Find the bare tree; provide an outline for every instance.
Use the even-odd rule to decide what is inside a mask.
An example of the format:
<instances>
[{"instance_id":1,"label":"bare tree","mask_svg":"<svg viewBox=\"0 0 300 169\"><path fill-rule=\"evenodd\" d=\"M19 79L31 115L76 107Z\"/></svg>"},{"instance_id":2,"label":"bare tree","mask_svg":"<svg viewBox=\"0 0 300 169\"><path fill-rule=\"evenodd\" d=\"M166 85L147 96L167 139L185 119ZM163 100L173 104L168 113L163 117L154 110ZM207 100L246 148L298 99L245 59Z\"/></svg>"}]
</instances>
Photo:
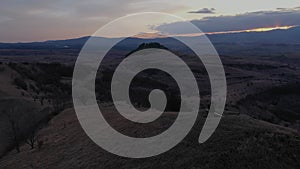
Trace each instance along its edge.
<instances>
[{"instance_id":1,"label":"bare tree","mask_svg":"<svg viewBox=\"0 0 300 169\"><path fill-rule=\"evenodd\" d=\"M20 143L21 139L20 124L20 112L14 107L12 107L7 110L3 111L3 114L7 117L10 129L9 134L12 138L13 144L15 148L18 153L20 152Z\"/></svg>"},{"instance_id":2,"label":"bare tree","mask_svg":"<svg viewBox=\"0 0 300 169\"><path fill-rule=\"evenodd\" d=\"M34 112L30 113L32 114L28 114L27 119L26 118L27 123L29 126L27 139L24 141L32 148L30 149L34 149L35 144L37 140L37 135L38 127L39 123L38 125L37 114Z\"/></svg>"},{"instance_id":3,"label":"bare tree","mask_svg":"<svg viewBox=\"0 0 300 169\"><path fill-rule=\"evenodd\" d=\"M37 140L37 133L35 129L32 131L31 131L27 139L26 138L26 143L32 148L30 149L34 149L35 144Z\"/></svg>"},{"instance_id":4,"label":"bare tree","mask_svg":"<svg viewBox=\"0 0 300 169\"><path fill-rule=\"evenodd\" d=\"M25 139L25 143L27 143L33 150L37 139L37 133L39 124L38 115L34 110L33 108L27 107L28 108L23 107L21 111L21 108L16 106L11 106L6 109L3 113L7 118L9 130L8 129L8 134L17 152L20 152L20 145Z\"/></svg>"}]
</instances>

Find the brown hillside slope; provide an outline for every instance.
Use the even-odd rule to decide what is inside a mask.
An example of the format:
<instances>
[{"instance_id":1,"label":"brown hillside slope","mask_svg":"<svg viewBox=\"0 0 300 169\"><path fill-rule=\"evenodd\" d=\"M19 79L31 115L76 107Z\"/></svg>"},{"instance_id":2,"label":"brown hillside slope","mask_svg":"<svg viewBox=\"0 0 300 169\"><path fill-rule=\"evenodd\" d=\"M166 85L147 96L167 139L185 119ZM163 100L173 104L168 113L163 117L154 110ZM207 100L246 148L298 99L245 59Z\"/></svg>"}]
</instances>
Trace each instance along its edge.
<instances>
[{"instance_id":1,"label":"brown hillside slope","mask_svg":"<svg viewBox=\"0 0 300 169\"><path fill-rule=\"evenodd\" d=\"M0 156L2 156L8 149L12 148L12 137L11 125L6 114L10 114L13 109L17 115L18 112L18 117L16 117L20 127L19 131L21 136L27 131L30 126L29 122L23 119L29 116L32 118L34 117L41 118L45 116L42 112L42 110L46 110L47 106L46 104L42 105L41 104L38 99L33 98L36 94L29 88L29 84L33 85L34 83L33 81L26 78L5 64L0 64ZM16 78L20 79L27 85L27 89L23 89L16 85L14 81Z\"/></svg>"},{"instance_id":2,"label":"brown hillside slope","mask_svg":"<svg viewBox=\"0 0 300 169\"><path fill-rule=\"evenodd\" d=\"M17 154L13 151L0 160L0 168L5 169L25 168L23 169L40 168L46 169L49 168L106 168L138 169L143 168L173 168L206 168L212 168L216 169L221 168L229 168L233 169L248 168L263 169L270 168L275 169L279 168L300 169L300 139L299 134L290 129L255 120L244 115L236 116L225 116L222 120L220 125L212 137L206 143L199 145L197 140L204 119L200 116L198 121L188 136L179 145L167 152L161 155L144 159L131 159L119 157L111 154L103 150L92 142L84 132L78 122L73 109L68 109L63 112L54 118L48 126L40 131L39 139L44 141L44 145L41 149L29 150L29 146L23 145L21 153ZM171 112L164 120L165 123L170 122ZM128 128L132 133L136 132L136 128ZM118 121L118 119L112 119ZM121 126L126 127L126 125Z\"/></svg>"}]
</instances>

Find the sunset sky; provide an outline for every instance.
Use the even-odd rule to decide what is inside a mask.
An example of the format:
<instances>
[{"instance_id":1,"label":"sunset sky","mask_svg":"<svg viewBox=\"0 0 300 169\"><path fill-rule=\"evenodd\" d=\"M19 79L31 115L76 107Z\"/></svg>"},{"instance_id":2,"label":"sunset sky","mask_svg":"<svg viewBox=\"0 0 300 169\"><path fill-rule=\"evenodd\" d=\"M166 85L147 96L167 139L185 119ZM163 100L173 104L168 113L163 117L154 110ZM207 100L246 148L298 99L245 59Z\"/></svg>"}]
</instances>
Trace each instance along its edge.
<instances>
[{"instance_id":1,"label":"sunset sky","mask_svg":"<svg viewBox=\"0 0 300 169\"><path fill-rule=\"evenodd\" d=\"M16 42L39 41L72 38L91 35L102 26L111 21L125 15L140 12L163 12L175 15L191 21L205 32L233 32L243 30L255 29L259 31L265 30L260 28L267 28L287 26L295 26L300 25L300 0L228 0L224 1L210 0L146 0L65 0L53 0L49 1L39 0L2 0L0 3L0 42ZM166 23L155 28L162 31L167 26L176 24L180 27L180 23Z\"/></svg>"}]
</instances>

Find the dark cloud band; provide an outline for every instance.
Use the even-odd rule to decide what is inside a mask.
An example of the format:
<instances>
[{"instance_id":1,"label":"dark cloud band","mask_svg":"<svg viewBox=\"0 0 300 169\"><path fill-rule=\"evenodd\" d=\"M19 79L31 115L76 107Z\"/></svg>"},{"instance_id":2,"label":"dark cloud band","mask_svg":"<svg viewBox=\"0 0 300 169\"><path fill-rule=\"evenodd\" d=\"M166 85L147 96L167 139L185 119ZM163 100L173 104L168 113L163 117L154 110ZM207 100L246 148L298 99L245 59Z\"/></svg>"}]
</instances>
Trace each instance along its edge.
<instances>
[{"instance_id":1,"label":"dark cloud band","mask_svg":"<svg viewBox=\"0 0 300 169\"><path fill-rule=\"evenodd\" d=\"M300 8L293 8L289 9L279 9L272 11L261 11L241 14L237 15L229 16L224 16L206 17L200 20L192 20L192 23L198 27L204 32L218 32L244 30L259 28L269 27L282 26L293 26L300 25ZM172 27L175 33L179 31L177 30L182 28L180 21L175 23L166 24L155 27L154 29L164 32L166 29L166 27ZM174 32L168 32L171 34ZM193 33L195 32L190 32Z\"/></svg>"},{"instance_id":2,"label":"dark cloud band","mask_svg":"<svg viewBox=\"0 0 300 169\"><path fill-rule=\"evenodd\" d=\"M209 8L211 9L207 8L205 8L195 11L190 11L187 13L201 14L214 14L215 12L215 8Z\"/></svg>"}]
</instances>

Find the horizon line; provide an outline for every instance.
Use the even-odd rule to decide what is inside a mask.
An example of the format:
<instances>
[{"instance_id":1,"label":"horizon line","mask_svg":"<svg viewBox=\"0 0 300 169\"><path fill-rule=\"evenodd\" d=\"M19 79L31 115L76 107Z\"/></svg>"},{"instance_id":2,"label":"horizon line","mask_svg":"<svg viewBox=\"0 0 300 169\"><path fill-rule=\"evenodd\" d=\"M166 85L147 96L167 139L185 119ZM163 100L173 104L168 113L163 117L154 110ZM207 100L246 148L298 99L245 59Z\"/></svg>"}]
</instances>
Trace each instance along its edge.
<instances>
[{"instance_id":1,"label":"horizon line","mask_svg":"<svg viewBox=\"0 0 300 169\"><path fill-rule=\"evenodd\" d=\"M222 31L211 32L199 33L183 34L179 34L171 35L173 34L168 35L164 35L157 33L143 33L139 34L129 37L119 36L121 37L114 37L94 36L90 35L75 37L72 38L72 37L64 39L53 39L37 41L9 42L0 42L0 43L5 44L27 43L39 43L55 41L72 40L74 39L87 38L93 37L110 39L127 38L147 39L160 39L164 38L181 37L197 37L205 35L209 35L228 34L247 33L256 33L269 32L279 30L288 30L293 28L300 27L300 25L293 25L291 26L279 26L267 27L257 28L242 30ZM147 35L153 35L153 37L149 36L147 38Z\"/></svg>"}]
</instances>

